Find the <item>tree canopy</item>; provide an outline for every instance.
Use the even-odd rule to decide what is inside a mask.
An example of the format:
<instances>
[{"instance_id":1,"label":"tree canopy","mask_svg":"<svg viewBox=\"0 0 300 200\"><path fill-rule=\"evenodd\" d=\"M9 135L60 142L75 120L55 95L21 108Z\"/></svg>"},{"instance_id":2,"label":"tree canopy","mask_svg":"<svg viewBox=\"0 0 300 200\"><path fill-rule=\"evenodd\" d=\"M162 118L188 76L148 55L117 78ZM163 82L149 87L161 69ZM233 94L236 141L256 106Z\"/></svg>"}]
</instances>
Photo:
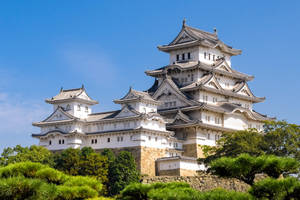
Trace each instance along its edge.
<instances>
[{"instance_id":1,"label":"tree canopy","mask_svg":"<svg viewBox=\"0 0 300 200\"><path fill-rule=\"evenodd\" d=\"M271 177L275 178L279 178L280 175L284 173L293 173L297 171L299 167L299 162L292 158L287 158L277 157L273 155L265 155L257 157L251 156L248 154L242 154L235 158L223 157L215 160L211 162L208 170L214 174L218 175L222 177L230 177L237 178L243 181L248 184L253 185L256 174L264 173Z\"/></svg>"},{"instance_id":2,"label":"tree canopy","mask_svg":"<svg viewBox=\"0 0 300 200\"><path fill-rule=\"evenodd\" d=\"M131 183L134 183L139 182L140 178L140 174L138 170L136 169L136 165L133 157L131 153L126 151L121 151L117 157L116 157L111 165L110 171L109 174L109 191L111 195L116 195L128 185Z\"/></svg>"},{"instance_id":3,"label":"tree canopy","mask_svg":"<svg viewBox=\"0 0 300 200\"><path fill-rule=\"evenodd\" d=\"M259 132L255 129L251 129L232 132L223 134L221 138L217 141L217 145L212 147L210 146L202 146L203 151L206 157L199 159L199 162L202 162L208 165L212 161L219 158L224 157L235 157L242 153L246 153L252 156L258 156L267 154L270 155L274 155L284 157L290 157L300 161L300 125L290 124L284 121L272 121L270 122L265 122L264 128L264 132Z\"/></svg>"},{"instance_id":4,"label":"tree canopy","mask_svg":"<svg viewBox=\"0 0 300 200\"><path fill-rule=\"evenodd\" d=\"M33 145L29 147L23 147L19 145L15 146L17 147L11 148L9 147L4 149L1 155L0 160L0 166L6 166L9 164L28 161L35 162L36 162L49 165L49 166L53 166L54 164L52 153L47 149L41 146L39 146Z\"/></svg>"},{"instance_id":5,"label":"tree canopy","mask_svg":"<svg viewBox=\"0 0 300 200\"><path fill-rule=\"evenodd\" d=\"M13 199L17 200L30 199L44 199L61 200L66 199L70 200L91 198L98 197L102 191L102 184L96 178L77 176L71 176L42 164L29 162L19 162L21 163L11 164L5 167L0 168L0 199Z\"/></svg>"}]
</instances>

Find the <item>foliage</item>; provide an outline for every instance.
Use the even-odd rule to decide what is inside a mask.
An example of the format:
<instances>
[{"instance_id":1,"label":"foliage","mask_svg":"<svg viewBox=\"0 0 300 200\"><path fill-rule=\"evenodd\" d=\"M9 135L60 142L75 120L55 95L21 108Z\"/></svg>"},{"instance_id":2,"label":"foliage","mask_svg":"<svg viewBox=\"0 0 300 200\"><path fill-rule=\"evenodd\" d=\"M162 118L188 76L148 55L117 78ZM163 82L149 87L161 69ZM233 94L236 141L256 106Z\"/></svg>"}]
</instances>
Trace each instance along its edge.
<instances>
[{"instance_id":1,"label":"foliage","mask_svg":"<svg viewBox=\"0 0 300 200\"><path fill-rule=\"evenodd\" d=\"M107 157L101 155L97 153L95 153L93 149L89 147L85 147L81 149L72 149L70 148L63 151L55 154L54 159L55 164L54 167L59 170L67 174L72 175L92 176L95 177L103 183L108 183L108 162Z\"/></svg>"},{"instance_id":2,"label":"foliage","mask_svg":"<svg viewBox=\"0 0 300 200\"><path fill-rule=\"evenodd\" d=\"M288 123L284 121L280 121L276 122L275 121L265 122L264 128L266 133L264 137L264 140L266 144L263 150L268 154L272 154L278 156L285 157L285 156L294 158L300 161L300 126L295 124L288 124Z\"/></svg>"},{"instance_id":3,"label":"foliage","mask_svg":"<svg viewBox=\"0 0 300 200\"><path fill-rule=\"evenodd\" d=\"M120 200L162 200L220 200L247 200L251 199L250 194L231 191L227 191L222 189L218 189L206 192L201 192L191 188L187 183L174 182L172 183L155 183L150 185L148 184L141 184L139 183L131 184L124 189L121 193L117 199Z\"/></svg>"},{"instance_id":4,"label":"foliage","mask_svg":"<svg viewBox=\"0 0 300 200\"><path fill-rule=\"evenodd\" d=\"M21 163L11 164L5 167L0 168L0 199L48 199L59 200L66 199L70 200L77 199L81 199L97 197L101 194L102 190L102 184L97 179L90 177L73 176L67 175L61 172L39 163L25 162Z\"/></svg>"},{"instance_id":5,"label":"foliage","mask_svg":"<svg viewBox=\"0 0 300 200\"><path fill-rule=\"evenodd\" d=\"M262 199L269 200L267 199L274 200L280 200L291 199L289 200L295 199L295 200L300 198L300 182L295 178L290 177L288 178L282 179L278 179L268 178L258 182L253 185L250 190L249 193L256 197L258 199Z\"/></svg>"},{"instance_id":6,"label":"foliage","mask_svg":"<svg viewBox=\"0 0 300 200\"><path fill-rule=\"evenodd\" d=\"M254 199L250 194L246 193L232 191L228 191L223 189L217 189L210 191L201 193L200 199L203 200L250 200Z\"/></svg>"},{"instance_id":7,"label":"foliage","mask_svg":"<svg viewBox=\"0 0 300 200\"><path fill-rule=\"evenodd\" d=\"M38 200L49 199L49 200L54 199L57 194L57 191L55 186L50 184L48 184L41 180L37 179L31 179L23 177L12 177L10 178L4 179L0 179L0 199L13 199L17 200L30 199L34 199Z\"/></svg>"},{"instance_id":8,"label":"foliage","mask_svg":"<svg viewBox=\"0 0 300 200\"><path fill-rule=\"evenodd\" d=\"M300 125L290 124L284 121L272 121L270 122L265 122L264 129L264 134L263 134L255 129L251 129L239 131L223 134L221 138L217 142L217 146L213 147L207 146L202 146L203 151L206 157L198 160L208 165L212 161L219 158L224 157L235 157L242 153L246 153L252 156L269 155L273 154L277 156L294 158L300 162Z\"/></svg>"},{"instance_id":9,"label":"foliage","mask_svg":"<svg viewBox=\"0 0 300 200\"><path fill-rule=\"evenodd\" d=\"M247 154L242 154L235 158L223 157L218 159L211 162L209 170L214 174L224 177L232 177L237 178L243 181L248 184L252 185L254 181L255 175L261 173L265 173L272 177L277 178L283 173L288 173L295 172L299 167L299 163L295 159L289 158L283 158L270 155L271 156L263 155L265 156L254 157Z\"/></svg>"},{"instance_id":10,"label":"foliage","mask_svg":"<svg viewBox=\"0 0 300 200\"><path fill-rule=\"evenodd\" d=\"M31 162L36 162L49 165L49 166L53 166L53 160L52 153L47 149L43 147L39 146L33 145L29 147L23 147L19 145L15 146L17 147L11 148L9 147L4 149L1 155L0 160L0 166L6 166L13 163L30 161Z\"/></svg>"},{"instance_id":11,"label":"foliage","mask_svg":"<svg viewBox=\"0 0 300 200\"><path fill-rule=\"evenodd\" d=\"M121 151L119 154L112 163L111 166L109 174L109 194L112 195L116 195L128 185L131 183L139 182L140 178L140 176L139 172L136 168L136 165L133 157L131 153L126 151Z\"/></svg>"}]
</instances>

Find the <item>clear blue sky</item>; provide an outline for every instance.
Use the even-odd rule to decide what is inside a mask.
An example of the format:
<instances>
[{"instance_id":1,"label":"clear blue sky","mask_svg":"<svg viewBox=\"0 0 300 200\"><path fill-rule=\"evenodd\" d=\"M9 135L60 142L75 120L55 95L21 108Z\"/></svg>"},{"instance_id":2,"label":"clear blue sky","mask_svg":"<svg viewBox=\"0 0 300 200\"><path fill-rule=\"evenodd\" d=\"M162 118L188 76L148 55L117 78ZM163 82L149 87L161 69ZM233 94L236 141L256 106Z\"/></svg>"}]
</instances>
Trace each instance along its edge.
<instances>
[{"instance_id":1,"label":"clear blue sky","mask_svg":"<svg viewBox=\"0 0 300 200\"><path fill-rule=\"evenodd\" d=\"M31 121L38 121L43 119L52 112L52 107L44 102L45 98L51 97L59 92L60 87L69 88L79 87L84 84L90 96L99 101L99 105L95 106L94 111L100 112L119 108L111 101L123 96L131 86L140 90L148 89L154 80L144 74L145 70L160 67L168 63L168 55L157 50L156 46L170 42L180 30L183 18L187 18L187 24L210 32L216 26L220 38L234 47L243 50L242 55L233 58L233 68L255 76L254 80L249 83L256 96L266 96L266 101L255 106L257 111L294 123L300 123L300 67L299 63L300 29L300 1L174 1L91 1L65 1L61 0L43 1L24 1L1 1L0 6L0 149L18 144L27 145L37 143L37 140L30 138L31 133L37 133L38 129L31 126Z\"/></svg>"}]
</instances>

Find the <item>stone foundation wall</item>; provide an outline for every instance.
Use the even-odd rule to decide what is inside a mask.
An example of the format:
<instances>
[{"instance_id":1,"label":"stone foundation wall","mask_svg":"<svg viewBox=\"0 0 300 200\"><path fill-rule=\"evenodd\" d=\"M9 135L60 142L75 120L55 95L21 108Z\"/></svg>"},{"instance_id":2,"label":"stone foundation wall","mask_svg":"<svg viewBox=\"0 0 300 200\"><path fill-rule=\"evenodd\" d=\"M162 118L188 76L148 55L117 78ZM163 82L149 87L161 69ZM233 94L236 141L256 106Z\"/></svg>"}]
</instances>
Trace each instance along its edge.
<instances>
[{"instance_id":1,"label":"stone foundation wall","mask_svg":"<svg viewBox=\"0 0 300 200\"><path fill-rule=\"evenodd\" d=\"M153 176L157 175L156 172L156 166L155 162L158 158L165 157L165 150L163 149L154 148L139 146L135 147L116 148L110 149L116 154L117 154L121 151L127 151L131 152L135 160L137 167L141 174L147 175L149 176ZM100 152L101 152L105 149L98 149L95 151Z\"/></svg>"},{"instance_id":2,"label":"stone foundation wall","mask_svg":"<svg viewBox=\"0 0 300 200\"><path fill-rule=\"evenodd\" d=\"M156 163L155 161L159 158L165 157L165 149L152 148L148 147L141 147L141 172L142 174L146 174L149 176L153 176L157 175Z\"/></svg>"},{"instance_id":3,"label":"stone foundation wall","mask_svg":"<svg viewBox=\"0 0 300 200\"><path fill-rule=\"evenodd\" d=\"M191 187L200 191L208 191L217 188L223 188L227 190L233 190L243 192L247 192L250 187L249 185L237 179L231 178L220 178L216 176L204 172L200 172L197 176L164 176L148 177L144 177L143 182L144 183L149 184L159 182L167 183L168 182L185 182L191 185Z\"/></svg>"},{"instance_id":4,"label":"stone foundation wall","mask_svg":"<svg viewBox=\"0 0 300 200\"><path fill-rule=\"evenodd\" d=\"M158 176L196 176L197 174L197 172L192 170L182 169L171 169L169 170L162 170L158 172Z\"/></svg>"}]
</instances>

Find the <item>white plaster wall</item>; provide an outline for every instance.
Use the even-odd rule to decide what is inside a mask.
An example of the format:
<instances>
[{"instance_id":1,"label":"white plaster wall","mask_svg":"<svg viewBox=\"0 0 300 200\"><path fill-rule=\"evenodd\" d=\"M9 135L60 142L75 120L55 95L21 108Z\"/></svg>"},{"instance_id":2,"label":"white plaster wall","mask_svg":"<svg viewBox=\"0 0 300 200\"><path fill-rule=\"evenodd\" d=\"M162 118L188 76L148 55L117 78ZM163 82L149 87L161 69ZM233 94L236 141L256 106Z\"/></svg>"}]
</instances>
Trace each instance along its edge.
<instances>
[{"instance_id":1,"label":"white plaster wall","mask_svg":"<svg viewBox=\"0 0 300 200\"><path fill-rule=\"evenodd\" d=\"M200 165L196 162L198 161L188 161L182 160L176 159L178 160L167 160L159 161L158 167L160 171L166 170L179 169L179 168L188 170L192 170L196 171L199 170L203 170L205 169L204 165Z\"/></svg>"},{"instance_id":2,"label":"white plaster wall","mask_svg":"<svg viewBox=\"0 0 300 200\"><path fill-rule=\"evenodd\" d=\"M232 90L235 85L236 85L236 81L233 79L228 77L217 75L216 76L216 77L219 83L223 89L228 90Z\"/></svg>"},{"instance_id":3,"label":"white plaster wall","mask_svg":"<svg viewBox=\"0 0 300 200\"><path fill-rule=\"evenodd\" d=\"M238 130L243 130L248 128L247 118L246 120L245 116L238 114L225 114L224 117L224 127L229 128L235 129Z\"/></svg>"},{"instance_id":4,"label":"white plaster wall","mask_svg":"<svg viewBox=\"0 0 300 200\"><path fill-rule=\"evenodd\" d=\"M176 59L176 55L178 54L180 59L178 60L181 61L182 61L182 54L185 54L185 61L187 61L188 56L188 52L190 52L191 56L190 62L191 61L197 61L199 58L198 48L186 48L188 49L183 49L170 52L169 57L169 61L170 65L177 62Z\"/></svg>"},{"instance_id":5,"label":"white plaster wall","mask_svg":"<svg viewBox=\"0 0 300 200\"><path fill-rule=\"evenodd\" d=\"M231 65L231 59L230 55L226 54L227 53L222 52L218 49L214 49L202 47L199 47L199 58L200 62L202 62L208 64L212 64L216 61L213 61L213 56L214 54L216 59L218 56L221 57L225 56L225 59L229 65L230 67ZM208 55L211 54L211 57L209 61L208 56ZM206 51L206 58L204 58L204 54Z\"/></svg>"}]
</instances>

